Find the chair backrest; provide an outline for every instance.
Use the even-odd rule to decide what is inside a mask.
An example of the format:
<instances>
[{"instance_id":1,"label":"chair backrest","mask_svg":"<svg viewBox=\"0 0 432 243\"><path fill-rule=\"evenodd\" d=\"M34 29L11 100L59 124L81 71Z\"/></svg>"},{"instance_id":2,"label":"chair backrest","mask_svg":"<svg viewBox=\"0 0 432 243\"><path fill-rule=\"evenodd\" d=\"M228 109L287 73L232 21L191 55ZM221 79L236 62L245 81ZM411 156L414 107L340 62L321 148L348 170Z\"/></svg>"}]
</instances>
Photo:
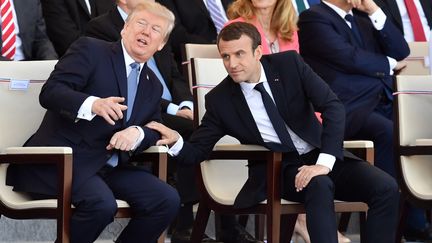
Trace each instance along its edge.
<instances>
[{"instance_id":1,"label":"chair backrest","mask_svg":"<svg viewBox=\"0 0 432 243\"><path fill-rule=\"evenodd\" d=\"M427 65L429 56L429 51L428 42L410 42L409 45L410 51L410 55L405 59L408 63L407 67L406 67L402 70L401 71L399 75L427 75L431 74L430 69Z\"/></svg>"},{"instance_id":2,"label":"chair backrest","mask_svg":"<svg viewBox=\"0 0 432 243\"><path fill-rule=\"evenodd\" d=\"M0 121L0 130L2 131L0 135L0 153L4 148L14 146L22 146L25 141L34 133L39 126L45 112L39 103L38 97L42 86L54 68L57 60L50 61L0 61L0 104L2 104L0 110L2 114Z\"/></svg>"},{"instance_id":3,"label":"chair backrest","mask_svg":"<svg viewBox=\"0 0 432 243\"><path fill-rule=\"evenodd\" d=\"M50 61L0 61L0 102L1 106L0 111L3 115L0 118L0 153L5 152L5 148L16 146L22 146L27 139L36 131L42 120L45 110L40 106L38 98L41 88L50 74L58 60ZM20 203L24 205L28 198L25 193L17 193L12 191L11 187L5 185L7 164L0 164L0 201L6 204L9 202Z\"/></svg>"},{"instance_id":4,"label":"chair backrest","mask_svg":"<svg viewBox=\"0 0 432 243\"><path fill-rule=\"evenodd\" d=\"M204 183L207 190L214 200L222 204L228 205L232 205L236 196L239 192L244 183L248 179L247 160L238 161L220 160L211 160L201 164L201 171ZM194 120L198 123L200 122L205 112L204 96L215 86L223 80L228 75L220 58L192 58L191 60L193 76L194 96L195 117ZM226 144L239 144L238 140L230 136L226 136L220 139L217 145Z\"/></svg>"},{"instance_id":5,"label":"chair backrest","mask_svg":"<svg viewBox=\"0 0 432 243\"><path fill-rule=\"evenodd\" d=\"M432 82L432 76L419 76L398 76L396 82L395 88L397 92L396 97L395 116L396 114L395 130L398 143L396 148L398 152L398 168L402 176L401 181L404 184L402 188L406 188L410 194L414 196L415 200L432 200L432 177L430 174L432 170L432 152L430 147L426 155L420 155L419 147L429 146L432 146L432 131L431 127L432 115ZM405 149L409 149L411 152L407 153Z\"/></svg>"},{"instance_id":6,"label":"chair backrest","mask_svg":"<svg viewBox=\"0 0 432 243\"><path fill-rule=\"evenodd\" d=\"M220 58L220 55L216 44L196 44L188 43L184 45L183 56L183 64L185 68L183 68L183 72L188 75L186 77L189 82L190 87L192 88L192 77L191 58Z\"/></svg>"}]
</instances>

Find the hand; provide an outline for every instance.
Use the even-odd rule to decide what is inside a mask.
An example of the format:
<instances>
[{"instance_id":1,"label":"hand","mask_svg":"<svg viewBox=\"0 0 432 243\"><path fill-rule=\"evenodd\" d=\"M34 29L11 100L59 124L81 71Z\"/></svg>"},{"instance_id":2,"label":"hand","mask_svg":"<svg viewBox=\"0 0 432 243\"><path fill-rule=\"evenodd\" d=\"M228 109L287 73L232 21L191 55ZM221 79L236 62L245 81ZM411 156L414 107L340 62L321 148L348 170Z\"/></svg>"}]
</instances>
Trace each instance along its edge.
<instances>
[{"instance_id":1,"label":"hand","mask_svg":"<svg viewBox=\"0 0 432 243\"><path fill-rule=\"evenodd\" d=\"M373 14L373 13L379 9L379 8L376 3L372 0L347 0L347 2L351 4L353 8L355 8L360 11L367 13L369 15Z\"/></svg>"},{"instance_id":2,"label":"hand","mask_svg":"<svg viewBox=\"0 0 432 243\"><path fill-rule=\"evenodd\" d=\"M191 120L193 120L193 112L189 109L179 109L176 114L176 116L178 116Z\"/></svg>"},{"instance_id":3,"label":"hand","mask_svg":"<svg viewBox=\"0 0 432 243\"><path fill-rule=\"evenodd\" d=\"M110 140L110 141L106 148L108 150L117 149L123 151L128 151L132 150L140 135L140 134L139 130L135 127L129 127L125 129L115 133Z\"/></svg>"},{"instance_id":4,"label":"hand","mask_svg":"<svg viewBox=\"0 0 432 243\"><path fill-rule=\"evenodd\" d=\"M167 145L171 146L177 142L179 140L180 136L177 131L171 129L160 123L153 121L147 124L146 123L146 127L158 131L161 135L161 139L157 141L156 145Z\"/></svg>"},{"instance_id":5,"label":"hand","mask_svg":"<svg viewBox=\"0 0 432 243\"><path fill-rule=\"evenodd\" d=\"M295 179L295 183L296 191L298 192L303 190L308 184L312 178L318 175L325 175L329 173L330 171L331 170L327 167L322 165L316 164L315 165L311 165L309 166L305 165L299 168L298 171L299 171L296 176Z\"/></svg>"},{"instance_id":6,"label":"hand","mask_svg":"<svg viewBox=\"0 0 432 243\"><path fill-rule=\"evenodd\" d=\"M396 66L395 66L393 70L395 73L396 76L400 71L406 67L408 63L406 62L408 61L403 60L402 61L398 61Z\"/></svg>"},{"instance_id":7,"label":"hand","mask_svg":"<svg viewBox=\"0 0 432 243\"><path fill-rule=\"evenodd\" d=\"M123 105L120 103L124 102L125 98L121 97L110 97L106 98L101 98L94 101L92 107L92 111L93 113L102 117L111 125L115 125L115 121L119 120L123 118L123 111L127 109L127 105Z\"/></svg>"}]
</instances>

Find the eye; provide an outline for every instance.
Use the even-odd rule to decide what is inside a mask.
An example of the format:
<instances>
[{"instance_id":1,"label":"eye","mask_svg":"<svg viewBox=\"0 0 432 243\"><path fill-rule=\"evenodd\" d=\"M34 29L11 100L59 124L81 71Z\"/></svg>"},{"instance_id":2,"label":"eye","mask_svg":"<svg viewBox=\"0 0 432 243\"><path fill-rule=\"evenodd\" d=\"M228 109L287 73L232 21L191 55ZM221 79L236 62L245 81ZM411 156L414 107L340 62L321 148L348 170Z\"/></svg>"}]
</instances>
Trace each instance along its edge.
<instances>
[{"instance_id":1,"label":"eye","mask_svg":"<svg viewBox=\"0 0 432 243\"><path fill-rule=\"evenodd\" d=\"M161 34L161 28L158 26L153 26L152 29L152 31L158 34Z\"/></svg>"},{"instance_id":2,"label":"eye","mask_svg":"<svg viewBox=\"0 0 432 243\"><path fill-rule=\"evenodd\" d=\"M229 55L224 54L221 56L223 60L229 60Z\"/></svg>"}]
</instances>

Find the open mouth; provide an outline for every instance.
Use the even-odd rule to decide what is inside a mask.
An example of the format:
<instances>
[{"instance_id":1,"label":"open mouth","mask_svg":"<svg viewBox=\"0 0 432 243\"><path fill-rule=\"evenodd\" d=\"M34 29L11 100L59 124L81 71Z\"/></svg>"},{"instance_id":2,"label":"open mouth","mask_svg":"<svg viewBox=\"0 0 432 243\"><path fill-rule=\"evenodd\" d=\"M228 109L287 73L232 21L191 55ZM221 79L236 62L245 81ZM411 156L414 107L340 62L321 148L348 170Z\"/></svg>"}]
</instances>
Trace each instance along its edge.
<instances>
[{"instance_id":1,"label":"open mouth","mask_svg":"<svg viewBox=\"0 0 432 243\"><path fill-rule=\"evenodd\" d=\"M147 46L148 44L148 42L146 40L142 39L138 39L138 43L142 46Z\"/></svg>"}]
</instances>

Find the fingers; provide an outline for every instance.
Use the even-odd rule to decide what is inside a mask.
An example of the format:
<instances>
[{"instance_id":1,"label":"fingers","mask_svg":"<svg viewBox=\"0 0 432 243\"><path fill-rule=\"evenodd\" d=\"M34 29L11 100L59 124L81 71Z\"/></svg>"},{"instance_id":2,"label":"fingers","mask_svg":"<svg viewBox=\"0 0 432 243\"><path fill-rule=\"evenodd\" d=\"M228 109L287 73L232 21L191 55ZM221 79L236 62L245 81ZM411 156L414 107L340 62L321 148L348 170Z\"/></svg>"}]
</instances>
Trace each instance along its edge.
<instances>
[{"instance_id":1,"label":"fingers","mask_svg":"<svg viewBox=\"0 0 432 243\"><path fill-rule=\"evenodd\" d=\"M137 129L133 127L130 127L125 129L114 134L110 140L109 144L106 147L107 150L110 150L115 149L123 151L129 151L133 149L140 135L138 129Z\"/></svg>"},{"instance_id":2,"label":"fingers","mask_svg":"<svg viewBox=\"0 0 432 243\"><path fill-rule=\"evenodd\" d=\"M295 179L295 183L296 191L299 192L303 190L308 184L313 177L314 175L310 169L309 171L309 166L303 166L298 169L299 171L296 176Z\"/></svg>"},{"instance_id":3,"label":"fingers","mask_svg":"<svg viewBox=\"0 0 432 243\"><path fill-rule=\"evenodd\" d=\"M107 97L109 98L98 99L94 102L92 108L92 112L104 118L109 124L114 125L116 120L117 121L124 118L123 117L123 111L127 109L126 105L120 104L126 100L122 97Z\"/></svg>"}]
</instances>

